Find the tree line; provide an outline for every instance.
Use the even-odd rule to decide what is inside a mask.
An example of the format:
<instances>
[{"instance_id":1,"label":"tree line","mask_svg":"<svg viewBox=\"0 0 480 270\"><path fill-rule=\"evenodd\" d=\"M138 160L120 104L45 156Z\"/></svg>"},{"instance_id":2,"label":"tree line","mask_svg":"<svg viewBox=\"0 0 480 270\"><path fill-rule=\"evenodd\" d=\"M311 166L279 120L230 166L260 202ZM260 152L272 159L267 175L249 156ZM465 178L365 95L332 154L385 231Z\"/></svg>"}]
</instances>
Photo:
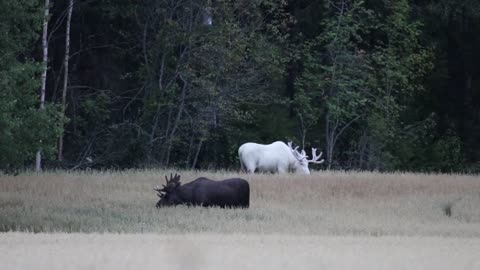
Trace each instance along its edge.
<instances>
[{"instance_id":1,"label":"tree line","mask_svg":"<svg viewBox=\"0 0 480 270\"><path fill-rule=\"evenodd\" d=\"M11 172L27 168L62 168L66 169L168 167L195 169L238 168L237 148L244 142L268 143L291 140L302 148L319 147L323 152L326 163L315 168L396 171L478 172L480 168L480 39L480 3L476 1L384 0L266 0L244 1L222 0L67 0L0 0L0 170Z\"/></svg>"}]
</instances>

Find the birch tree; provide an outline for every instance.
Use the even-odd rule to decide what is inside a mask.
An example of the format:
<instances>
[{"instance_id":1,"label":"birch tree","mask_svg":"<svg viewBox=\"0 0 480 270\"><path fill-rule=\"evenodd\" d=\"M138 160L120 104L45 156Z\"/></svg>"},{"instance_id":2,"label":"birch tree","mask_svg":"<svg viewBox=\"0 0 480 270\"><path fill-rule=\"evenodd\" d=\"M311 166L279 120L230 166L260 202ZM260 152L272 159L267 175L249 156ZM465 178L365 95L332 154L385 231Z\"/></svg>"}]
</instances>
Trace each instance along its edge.
<instances>
[{"instance_id":1,"label":"birch tree","mask_svg":"<svg viewBox=\"0 0 480 270\"><path fill-rule=\"evenodd\" d=\"M69 54L70 48L70 38L71 20L73 8L74 3L73 0L69 0L67 15L66 27L65 36L65 46L64 69L64 74L61 105L62 123L65 123L66 98L68 86L69 64L70 52ZM58 147L58 160L63 162L63 148L64 144L63 140L64 134L64 130L59 138Z\"/></svg>"},{"instance_id":2,"label":"birch tree","mask_svg":"<svg viewBox=\"0 0 480 270\"><path fill-rule=\"evenodd\" d=\"M41 83L40 96L40 110L45 110L45 97L46 85L48 65L48 26L50 6L50 0L45 0L44 8L44 12L42 38L42 46L43 52L42 67ZM42 149L39 149L36 154L35 171L39 172L41 171Z\"/></svg>"},{"instance_id":3,"label":"birch tree","mask_svg":"<svg viewBox=\"0 0 480 270\"><path fill-rule=\"evenodd\" d=\"M361 38L359 31L364 28L363 22L358 18L367 18L371 15L363 6L363 2L354 2L346 0L328 2L332 15L323 21L324 31L312 41L305 44L305 71L300 80L299 84L317 106L323 110L317 110L319 118L323 118L326 153L326 161L329 169L334 162L335 147L341 137L350 126L361 118L365 116L363 110L367 104L368 99L366 83L368 78L369 64L368 56L365 51L360 48ZM306 105L298 104L304 107Z\"/></svg>"}]
</instances>

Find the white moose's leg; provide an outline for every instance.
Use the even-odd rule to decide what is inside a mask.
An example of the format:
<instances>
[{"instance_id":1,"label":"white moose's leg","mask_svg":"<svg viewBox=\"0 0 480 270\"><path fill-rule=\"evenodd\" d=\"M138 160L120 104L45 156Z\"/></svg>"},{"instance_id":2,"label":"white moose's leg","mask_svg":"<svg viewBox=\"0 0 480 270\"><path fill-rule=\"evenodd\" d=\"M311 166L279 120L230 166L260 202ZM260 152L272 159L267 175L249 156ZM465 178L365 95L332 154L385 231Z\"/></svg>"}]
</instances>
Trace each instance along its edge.
<instances>
[{"instance_id":1,"label":"white moose's leg","mask_svg":"<svg viewBox=\"0 0 480 270\"><path fill-rule=\"evenodd\" d=\"M241 172L245 172L243 173L247 172L247 171L244 164L240 158Z\"/></svg>"},{"instance_id":2,"label":"white moose's leg","mask_svg":"<svg viewBox=\"0 0 480 270\"><path fill-rule=\"evenodd\" d=\"M250 163L243 164L245 165L245 172L249 174L253 174L255 171L256 167L255 165Z\"/></svg>"},{"instance_id":3,"label":"white moose's leg","mask_svg":"<svg viewBox=\"0 0 480 270\"><path fill-rule=\"evenodd\" d=\"M278 173L283 174L287 172L287 171L284 166L278 166L277 169Z\"/></svg>"}]
</instances>

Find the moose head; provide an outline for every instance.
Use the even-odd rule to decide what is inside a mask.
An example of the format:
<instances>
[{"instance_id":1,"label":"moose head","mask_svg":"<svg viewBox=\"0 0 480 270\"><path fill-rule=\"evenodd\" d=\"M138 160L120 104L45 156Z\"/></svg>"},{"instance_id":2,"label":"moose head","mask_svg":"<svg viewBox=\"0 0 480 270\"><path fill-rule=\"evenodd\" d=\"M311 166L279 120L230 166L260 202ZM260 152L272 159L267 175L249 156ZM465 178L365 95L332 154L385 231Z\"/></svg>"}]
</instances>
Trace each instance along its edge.
<instances>
[{"instance_id":1,"label":"moose head","mask_svg":"<svg viewBox=\"0 0 480 270\"><path fill-rule=\"evenodd\" d=\"M324 162L324 160L319 160L324 152L321 152L317 157L317 150L316 148L312 148L312 159L308 160L308 156L303 148L300 153L297 150L299 146L294 147L293 149L292 142L288 142L288 146L292 152L292 153L297 160L297 162L295 166L297 170L301 170L306 174L310 174L310 169L309 171L308 164L311 163L320 164Z\"/></svg>"},{"instance_id":2,"label":"moose head","mask_svg":"<svg viewBox=\"0 0 480 270\"><path fill-rule=\"evenodd\" d=\"M161 199L157 202L156 206L157 208L165 206L169 206L181 204L183 203L182 199L178 196L177 191L178 187L181 185L180 180L180 175L175 174L173 177L171 173L169 179L166 175L165 177L166 181L166 185L161 185L164 187L160 188L159 186L154 187L154 190L157 191L157 195Z\"/></svg>"}]
</instances>

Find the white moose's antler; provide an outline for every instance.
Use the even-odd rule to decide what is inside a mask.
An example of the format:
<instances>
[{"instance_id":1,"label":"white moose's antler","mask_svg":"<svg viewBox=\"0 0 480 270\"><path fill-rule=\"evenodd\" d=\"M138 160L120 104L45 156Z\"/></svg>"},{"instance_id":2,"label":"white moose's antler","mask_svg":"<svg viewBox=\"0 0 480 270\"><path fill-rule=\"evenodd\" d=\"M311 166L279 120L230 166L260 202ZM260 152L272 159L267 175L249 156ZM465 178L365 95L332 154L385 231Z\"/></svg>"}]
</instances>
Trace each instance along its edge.
<instances>
[{"instance_id":1,"label":"white moose's antler","mask_svg":"<svg viewBox=\"0 0 480 270\"><path fill-rule=\"evenodd\" d=\"M323 153L324 152L320 152L320 153L317 157L316 153L317 149L316 148L312 148L312 159L307 161L310 163L313 163L320 164L324 162L324 159L320 160L317 159L320 159Z\"/></svg>"},{"instance_id":2,"label":"white moose's antler","mask_svg":"<svg viewBox=\"0 0 480 270\"><path fill-rule=\"evenodd\" d=\"M300 147L298 146L297 145L294 149L292 146L292 142L291 141L287 143L292 152L297 160L302 161L300 160L307 159L308 157L303 149L301 152L299 152L296 150Z\"/></svg>"},{"instance_id":3,"label":"white moose's antler","mask_svg":"<svg viewBox=\"0 0 480 270\"><path fill-rule=\"evenodd\" d=\"M298 154L297 150L299 146L297 146L294 148L293 149L292 143L290 140L287 144L289 147L293 152L297 152Z\"/></svg>"}]
</instances>

